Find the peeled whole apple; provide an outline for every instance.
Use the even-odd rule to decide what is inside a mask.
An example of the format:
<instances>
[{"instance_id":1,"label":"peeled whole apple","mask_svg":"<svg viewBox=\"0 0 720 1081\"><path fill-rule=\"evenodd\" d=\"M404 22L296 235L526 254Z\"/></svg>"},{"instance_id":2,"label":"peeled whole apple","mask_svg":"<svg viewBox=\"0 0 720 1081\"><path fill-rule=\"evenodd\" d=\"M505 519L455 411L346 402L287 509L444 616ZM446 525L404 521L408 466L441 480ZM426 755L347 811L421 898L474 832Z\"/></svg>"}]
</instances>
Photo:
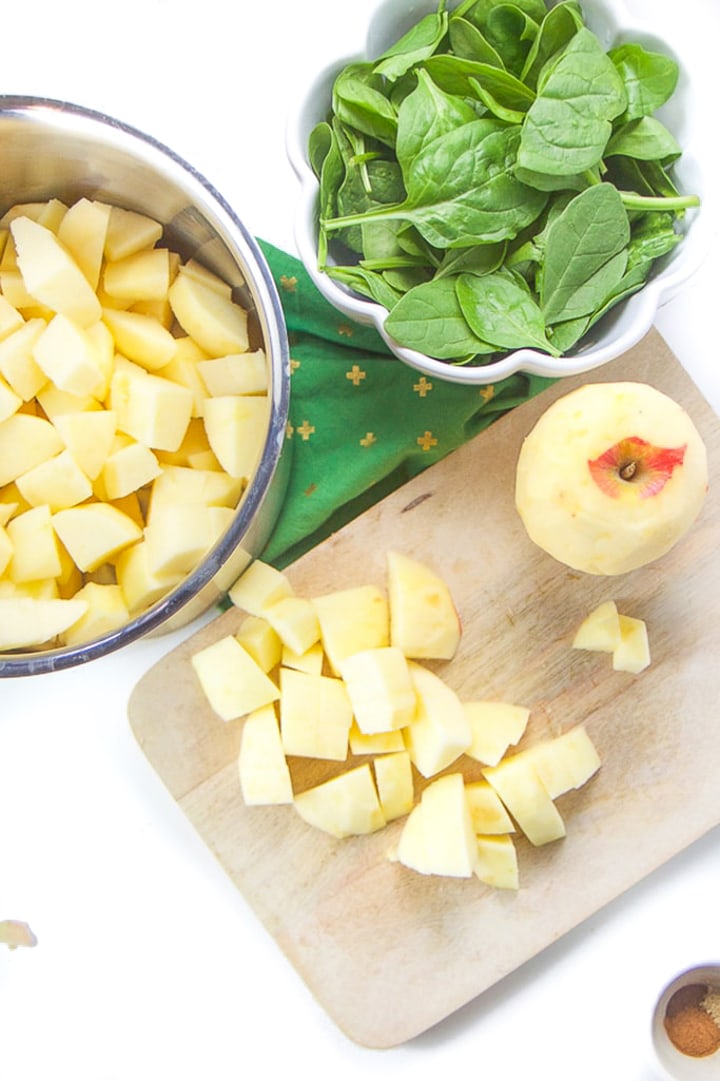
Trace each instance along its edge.
<instances>
[{"instance_id":1,"label":"peeled whole apple","mask_svg":"<svg viewBox=\"0 0 720 1081\"><path fill-rule=\"evenodd\" d=\"M516 468L515 504L530 539L556 559L574 569L596 575L620 575L663 557L690 528L701 509L707 490L707 456L703 440L687 413L677 402L648 384L633 382L588 383L555 401L541 416L522 444Z\"/></svg>"}]
</instances>

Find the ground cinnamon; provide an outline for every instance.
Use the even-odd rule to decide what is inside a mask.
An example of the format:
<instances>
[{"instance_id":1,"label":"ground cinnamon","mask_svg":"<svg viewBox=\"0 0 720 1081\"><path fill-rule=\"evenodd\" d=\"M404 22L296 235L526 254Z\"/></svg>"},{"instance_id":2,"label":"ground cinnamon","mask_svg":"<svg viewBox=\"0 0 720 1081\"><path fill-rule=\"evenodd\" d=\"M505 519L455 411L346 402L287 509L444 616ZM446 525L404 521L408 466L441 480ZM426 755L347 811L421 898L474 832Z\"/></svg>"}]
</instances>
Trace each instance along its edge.
<instances>
[{"instance_id":1,"label":"ground cinnamon","mask_svg":"<svg viewBox=\"0 0 720 1081\"><path fill-rule=\"evenodd\" d=\"M665 1018L665 1026L669 1039L680 1052L691 1057L704 1057L714 1053L720 1046L720 1026L702 1005L708 990L707 984L691 984L682 988L674 994L668 1002Z\"/></svg>"}]
</instances>

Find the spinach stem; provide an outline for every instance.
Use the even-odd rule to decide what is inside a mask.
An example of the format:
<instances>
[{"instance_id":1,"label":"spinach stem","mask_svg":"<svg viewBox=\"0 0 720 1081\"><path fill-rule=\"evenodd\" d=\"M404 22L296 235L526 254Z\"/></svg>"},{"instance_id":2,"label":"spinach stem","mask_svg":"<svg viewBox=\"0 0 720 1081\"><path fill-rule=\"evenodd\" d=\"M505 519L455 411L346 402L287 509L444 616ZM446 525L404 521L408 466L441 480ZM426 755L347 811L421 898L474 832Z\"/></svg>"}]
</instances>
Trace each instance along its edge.
<instances>
[{"instance_id":1,"label":"spinach stem","mask_svg":"<svg viewBox=\"0 0 720 1081\"><path fill-rule=\"evenodd\" d=\"M701 202L699 196L695 195L679 196L643 196L636 193L625 191L619 191L620 196L625 207L629 209L669 211L683 210L688 208L700 206Z\"/></svg>"}]
</instances>

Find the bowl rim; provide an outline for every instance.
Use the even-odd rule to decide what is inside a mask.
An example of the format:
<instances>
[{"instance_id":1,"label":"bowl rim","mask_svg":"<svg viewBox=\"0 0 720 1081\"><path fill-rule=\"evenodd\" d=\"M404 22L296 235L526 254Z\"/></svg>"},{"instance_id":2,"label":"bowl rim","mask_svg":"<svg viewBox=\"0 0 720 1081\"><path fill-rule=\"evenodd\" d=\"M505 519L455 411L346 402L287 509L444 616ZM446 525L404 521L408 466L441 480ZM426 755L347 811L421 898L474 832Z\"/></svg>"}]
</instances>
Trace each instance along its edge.
<instances>
[{"instance_id":1,"label":"bowl rim","mask_svg":"<svg viewBox=\"0 0 720 1081\"><path fill-rule=\"evenodd\" d=\"M147 153L171 166L174 180L190 200L194 191L201 199L201 205L212 211L210 221L243 271L265 342L271 378L271 406L267 432L255 472L251 476L232 523L194 571L151 606L115 630L76 646L0 652L0 679L42 674L69 668L106 656L155 631L190 603L219 572L229 555L237 549L253 523L277 473L285 441L289 404L289 347L284 315L277 288L262 249L227 201L203 174L169 147L151 135L106 113L60 99L0 93L0 120L14 113L69 117L80 121L99 133L108 127L120 133L140 156Z\"/></svg>"},{"instance_id":2,"label":"bowl rim","mask_svg":"<svg viewBox=\"0 0 720 1081\"><path fill-rule=\"evenodd\" d=\"M327 98L332 81L346 64L369 58L367 41L365 48L331 62L310 80L304 91L297 96L288 116L285 135L286 153L299 185L293 224L295 244L301 260L313 283L326 300L349 318L375 329L392 354L409 366L447 382L481 385L497 382L517 373L559 378L590 372L629 350L647 334L662 303L697 271L707 258L711 248L711 228L697 228L698 222L709 217L706 205L707 192L703 191L703 206L689 212L692 216L690 225L672 260L640 290L617 307L634 315L621 332L606 342L557 358L532 348L514 350L485 365L463 366L436 359L401 345L385 331L384 324L388 309L336 283L318 267L316 243L316 214L319 183L310 165L307 150L308 125L311 118L318 119L320 114L315 104L319 97ZM604 0L602 6L608 17L608 26L624 38L659 40L650 28L629 16L621 0ZM684 163L695 167L702 181L702 171L690 147L683 154ZM378 12L389 6L386 1L378 5L368 24L367 37L371 35ZM667 52L676 55L669 43L665 43Z\"/></svg>"}]
</instances>

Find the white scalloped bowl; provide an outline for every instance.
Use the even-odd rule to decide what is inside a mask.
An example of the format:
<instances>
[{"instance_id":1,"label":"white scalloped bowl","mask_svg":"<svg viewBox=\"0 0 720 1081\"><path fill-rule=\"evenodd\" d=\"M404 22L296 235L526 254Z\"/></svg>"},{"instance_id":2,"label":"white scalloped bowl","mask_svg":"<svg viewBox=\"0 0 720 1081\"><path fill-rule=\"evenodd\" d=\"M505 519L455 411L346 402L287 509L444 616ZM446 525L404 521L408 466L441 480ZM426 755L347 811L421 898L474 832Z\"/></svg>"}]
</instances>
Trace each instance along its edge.
<instances>
[{"instance_id":1,"label":"white scalloped bowl","mask_svg":"<svg viewBox=\"0 0 720 1081\"><path fill-rule=\"evenodd\" d=\"M308 138L314 126L328 116L334 79L349 61L378 56L425 14L436 9L436 0L417 0L403 5L396 0L383 0L369 23L364 52L332 61L300 97L287 125L286 142L288 156L299 181L300 189L295 219L295 241L299 256L319 292L347 318L376 329L391 352L408 366L442 380L465 384L491 384L519 371L556 378L589 372L621 355L643 338L652 325L657 310L693 275L709 252L714 195L705 184L698 147L702 147L700 113L686 62L668 42L660 39L649 28L631 20L618 0L583 0L585 20L607 48L624 41L638 41L650 49L673 56L680 64L681 76L673 98L658 114L677 138L684 152L673 173L681 191L701 195L701 208L685 213L683 241L670 254L657 262L650 279L642 289L609 312L581 342L573 354L557 358L531 348L518 349L488 364L454 365L402 346L384 331L387 309L345 288L319 269L317 259L317 200L320 187L307 158Z\"/></svg>"}]
</instances>

